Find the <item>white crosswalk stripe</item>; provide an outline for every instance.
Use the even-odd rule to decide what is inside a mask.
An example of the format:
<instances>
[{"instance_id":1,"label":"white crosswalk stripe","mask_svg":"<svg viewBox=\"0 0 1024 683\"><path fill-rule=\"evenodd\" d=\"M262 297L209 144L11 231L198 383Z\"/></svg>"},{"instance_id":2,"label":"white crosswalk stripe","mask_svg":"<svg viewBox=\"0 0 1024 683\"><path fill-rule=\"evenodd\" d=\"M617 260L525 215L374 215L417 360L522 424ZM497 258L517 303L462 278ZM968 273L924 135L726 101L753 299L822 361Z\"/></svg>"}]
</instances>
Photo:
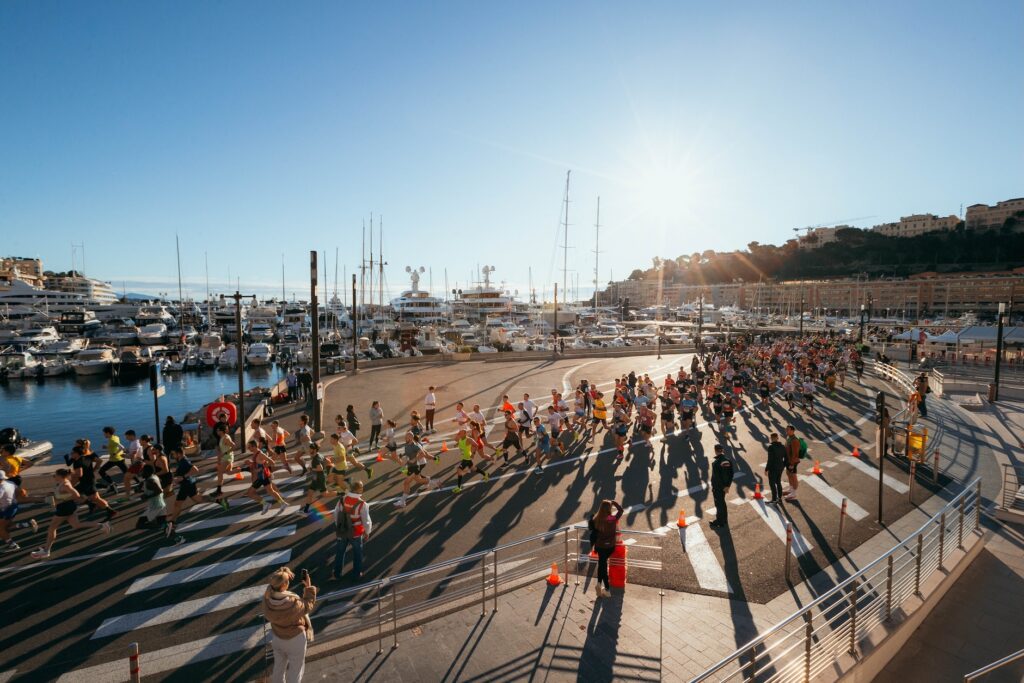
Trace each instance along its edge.
<instances>
[{"instance_id":1,"label":"white crosswalk stripe","mask_svg":"<svg viewBox=\"0 0 1024 683\"><path fill-rule=\"evenodd\" d=\"M294 475L272 480L274 485L280 488L296 484L300 484L305 481L305 477L301 475ZM225 484L222 488L222 493L233 493L247 490L251 485L251 481L243 481L233 484Z\"/></svg>"},{"instance_id":2,"label":"white crosswalk stripe","mask_svg":"<svg viewBox=\"0 0 1024 683\"><path fill-rule=\"evenodd\" d=\"M755 500L751 499L749 503L751 507L762 519L782 542L786 542L786 532L785 527L787 520L777 506L769 506L762 500ZM793 541L791 552L798 557L810 552L813 548L794 526L793 531Z\"/></svg>"},{"instance_id":3,"label":"white crosswalk stripe","mask_svg":"<svg viewBox=\"0 0 1024 683\"><path fill-rule=\"evenodd\" d=\"M264 521L282 516L286 517L300 512L302 506L294 505L286 507L283 512L276 510L265 515L258 511L236 515L222 516L216 516L191 522L184 523L175 527L178 532L193 531L254 522Z\"/></svg>"},{"instance_id":4,"label":"white crosswalk stripe","mask_svg":"<svg viewBox=\"0 0 1024 683\"><path fill-rule=\"evenodd\" d=\"M245 544L271 540L292 535L296 532L296 527L292 525L249 532L222 537L216 537L194 542L159 549L154 556L153 560L215 550Z\"/></svg>"},{"instance_id":5,"label":"white crosswalk stripe","mask_svg":"<svg viewBox=\"0 0 1024 683\"><path fill-rule=\"evenodd\" d=\"M194 618L220 610L229 609L259 601L266 590L265 586L259 585L221 594L188 600L169 605L113 617L105 619L90 638L96 639L179 620Z\"/></svg>"},{"instance_id":6,"label":"white crosswalk stripe","mask_svg":"<svg viewBox=\"0 0 1024 683\"><path fill-rule=\"evenodd\" d=\"M131 594L143 591L174 586L189 582L198 581L261 568L286 564L291 559L291 549L262 554L244 558L221 562L158 574L145 577L135 580L125 593Z\"/></svg>"},{"instance_id":7,"label":"white crosswalk stripe","mask_svg":"<svg viewBox=\"0 0 1024 683\"><path fill-rule=\"evenodd\" d=\"M842 493L827 483L818 475L801 475L800 480L808 485L838 508L841 508L843 499L847 498L847 515L858 521L868 517L868 512L863 508L853 501L842 495Z\"/></svg>"},{"instance_id":8,"label":"white crosswalk stripe","mask_svg":"<svg viewBox=\"0 0 1024 683\"><path fill-rule=\"evenodd\" d=\"M732 589L722 568L712 550L702 529L699 524L689 525L678 529L679 536L699 584L703 589L732 593Z\"/></svg>"},{"instance_id":9,"label":"white crosswalk stripe","mask_svg":"<svg viewBox=\"0 0 1024 683\"><path fill-rule=\"evenodd\" d=\"M877 479L878 475L878 469L866 463L860 458L845 455L838 457L841 461L852 466L871 477ZM890 488L900 493L907 493L909 489L908 485L889 475L883 473L883 483Z\"/></svg>"}]
</instances>

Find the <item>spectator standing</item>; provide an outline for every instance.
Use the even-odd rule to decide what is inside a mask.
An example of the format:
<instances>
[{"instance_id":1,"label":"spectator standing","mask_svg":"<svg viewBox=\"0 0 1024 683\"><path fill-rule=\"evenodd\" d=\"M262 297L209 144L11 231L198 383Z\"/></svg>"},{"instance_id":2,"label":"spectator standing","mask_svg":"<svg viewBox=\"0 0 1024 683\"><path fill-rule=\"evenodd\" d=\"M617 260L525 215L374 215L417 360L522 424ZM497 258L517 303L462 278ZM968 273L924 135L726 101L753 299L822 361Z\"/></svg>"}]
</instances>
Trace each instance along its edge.
<instances>
[{"instance_id":1,"label":"spectator standing","mask_svg":"<svg viewBox=\"0 0 1024 683\"><path fill-rule=\"evenodd\" d=\"M299 382L298 377L294 369L290 369L286 378L286 383L289 403L297 399L299 390Z\"/></svg>"},{"instance_id":2,"label":"spectator standing","mask_svg":"<svg viewBox=\"0 0 1024 683\"><path fill-rule=\"evenodd\" d=\"M623 513L623 507L616 501L607 499L602 501L597 512L589 519L590 538L591 544L598 557L598 577L595 590L597 597L611 597L608 569L608 561L615 549L617 538L617 525Z\"/></svg>"},{"instance_id":3,"label":"spectator standing","mask_svg":"<svg viewBox=\"0 0 1024 683\"><path fill-rule=\"evenodd\" d=\"M381 432L384 418L384 414L379 401L373 401L369 410L369 415L371 427L369 438L369 449L379 448L379 439Z\"/></svg>"},{"instance_id":4,"label":"spectator standing","mask_svg":"<svg viewBox=\"0 0 1024 683\"><path fill-rule=\"evenodd\" d=\"M772 497L767 503L773 504L779 504L783 498L781 479L787 463L787 451L785 446L781 443L779 434L773 432L770 437L770 442L767 448L767 461L765 469Z\"/></svg>"},{"instance_id":5,"label":"spectator standing","mask_svg":"<svg viewBox=\"0 0 1024 683\"><path fill-rule=\"evenodd\" d=\"M429 386L428 391L425 397L425 417L424 425L427 435L435 433L434 423L436 408L435 386Z\"/></svg>"},{"instance_id":6,"label":"spectator standing","mask_svg":"<svg viewBox=\"0 0 1024 683\"><path fill-rule=\"evenodd\" d=\"M302 680L307 643L313 641L313 629L308 615L313 611L316 603L317 589L312 585L307 570L301 570L302 596L288 590L290 583L295 577L290 569L283 567L272 574L263 598L263 609L266 620L270 623L273 634L272 646L274 658L274 665L271 677L271 683L298 683Z\"/></svg>"},{"instance_id":7,"label":"spectator standing","mask_svg":"<svg viewBox=\"0 0 1024 683\"><path fill-rule=\"evenodd\" d=\"M172 452L181 449L184 437L184 433L181 426L177 424L172 416L167 416L162 432L162 442L165 452Z\"/></svg>"},{"instance_id":8,"label":"spectator standing","mask_svg":"<svg viewBox=\"0 0 1024 683\"><path fill-rule=\"evenodd\" d=\"M733 475L733 467L731 462L725 455L724 447L720 444L715 444L714 449L715 456L712 465L711 480L710 484L713 498L716 508L716 519L709 524L710 527L728 529L728 506L724 497L731 486Z\"/></svg>"},{"instance_id":9,"label":"spectator standing","mask_svg":"<svg viewBox=\"0 0 1024 683\"><path fill-rule=\"evenodd\" d=\"M784 495L785 500L791 501L796 500L799 483L797 474L797 470L799 463L801 446L799 438L795 434L795 429L791 424L787 428L787 438L785 446L787 454L786 465L786 470L790 488Z\"/></svg>"}]
</instances>

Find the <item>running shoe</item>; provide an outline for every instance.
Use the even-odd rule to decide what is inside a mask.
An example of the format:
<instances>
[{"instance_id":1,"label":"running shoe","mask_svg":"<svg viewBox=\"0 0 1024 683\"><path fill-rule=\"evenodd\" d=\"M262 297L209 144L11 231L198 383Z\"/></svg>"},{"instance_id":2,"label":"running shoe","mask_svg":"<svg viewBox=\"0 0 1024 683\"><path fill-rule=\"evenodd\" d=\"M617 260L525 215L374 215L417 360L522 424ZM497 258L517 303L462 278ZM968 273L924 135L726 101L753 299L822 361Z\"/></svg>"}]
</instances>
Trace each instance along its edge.
<instances>
[{"instance_id":1,"label":"running shoe","mask_svg":"<svg viewBox=\"0 0 1024 683\"><path fill-rule=\"evenodd\" d=\"M441 462L440 461L440 457L439 455L435 455L434 458L433 457L435 463Z\"/></svg>"},{"instance_id":2,"label":"running shoe","mask_svg":"<svg viewBox=\"0 0 1024 683\"><path fill-rule=\"evenodd\" d=\"M272 504L268 501L264 501L262 505L262 509L261 514L265 515L270 509L271 505Z\"/></svg>"},{"instance_id":3,"label":"running shoe","mask_svg":"<svg viewBox=\"0 0 1024 683\"><path fill-rule=\"evenodd\" d=\"M103 522L100 526L101 532L105 535L109 535L111 532L111 525L107 522Z\"/></svg>"},{"instance_id":4,"label":"running shoe","mask_svg":"<svg viewBox=\"0 0 1024 683\"><path fill-rule=\"evenodd\" d=\"M406 467L402 467L400 470L401 474L406 475L408 475L408 468Z\"/></svg>"},{"instance_id":5,"label":"running shoe","mask_svg":"<svg viewBox=\"0 0 1024 683\"><path fill-rule=\"evenodd\" d=\"M368 479L373 477L373 467L367 467L366 470Z\"/></svg>"},{"instance_id":6,"label":"running shoe","mask_svg":"<svg viewBox=\"0 0 1024 683\"><path fill-rule=\"evenodd\" d=\"M32 518L28 520L34 533L39 531L38 530L38 522L33 518Z\"/></svg>"},{"instance_id":7,"label":"running shoe","mask_svg":"<svg viewBox=\"0 0 1024 683\"><path fill-rule=\"evenodd\" d=\"M400 499L394 502L394 506L397 508L402 508L406 507L406 502L405 502Z\"/></svg>"},{"instance_id":8,"label":"running shoe","mask_svg":"<svg viewBox=\"0 0 1024 683\"><path fill-rule=\"evenodd\" d=\"M186 541L185 537L181 535L175 535L173 542L174 545L177 546L184 544Z\"/></svg>"},{"instance_id":9,"label":"running shoe","mask_svg":"<svg viewBox=\"0 0 1024 683\"><path fill-rule=\"evenodd\" d=\"M44 548L39 548L36 550L31 552L30 556L34 559L45 559L50 557L50 552Z\"/></svg>"},{"instance_id":10,"label":"running shoe","mask_svg":"<svg viewBox=\"0 0 1024 683\"><path fill-rule=\"evenodd\" d=\"M459 494L462 492L462 488L461 486L457 486L451 491L455 494Z\"/></svg>"},{"instance_id":11,"label":"running shoe","mask_svg":"<svg viewBox=\"0 0 1024 683\"><path fill-rule=\"evenodd\" d=\"M174 532L174 523L166 523L164 529L165 537L170 538Z\"/></svg>"},{"instance_id":12,"label":"running shoe","mask_svg":"<svg viewBox=\"0 0 1024 683\"><path fill-rule=\"evenodd\" d=\"M485 482L489 481L490 477L489 473L485 471L485 472L482 473L482 478L484 482Z\"/></svg>"},{"instance_id":13,"label":"running shoe","mask_svg":"<svg viewBox=\"0 0 1024 683\"><path fill-rule=\"evenodd\" d=\"M288 505L286 501L282 499L282 500L278 502L278 506L281 512L283 512L287 509Z\"/></svg>"},{"instance_id":14,"label":"running shoe","mask_svg":"<svg viewBox=\"0 0 1024 683\"><path fill-rule=\"evenodd\" d=\"M224 511L228 511L229 509L229 504L226 498L220 498L216 501L221 507Z\"/></svg>"},{"instance_id":15,"label":"running shoe","mask_svg":"<svg viewBox=\"0 0 1024 683\"><path fill-rule=\"evenodd\" d=\"M543 467L541 466L537 466L533 471L533 473L537 475L541 475L543 472Z\"/></svg>"},{"instance_id":16,"label":"running shoe","mask_svg":"<svg viewBox=\"0 0 1024 683\"><path fill-rule=\"evenodd\" d=\"M20 549L20 547L17 543L12 540L10 540L3 545L3 552L11 552L16 551Z\"/></svg>"}]
</instances>

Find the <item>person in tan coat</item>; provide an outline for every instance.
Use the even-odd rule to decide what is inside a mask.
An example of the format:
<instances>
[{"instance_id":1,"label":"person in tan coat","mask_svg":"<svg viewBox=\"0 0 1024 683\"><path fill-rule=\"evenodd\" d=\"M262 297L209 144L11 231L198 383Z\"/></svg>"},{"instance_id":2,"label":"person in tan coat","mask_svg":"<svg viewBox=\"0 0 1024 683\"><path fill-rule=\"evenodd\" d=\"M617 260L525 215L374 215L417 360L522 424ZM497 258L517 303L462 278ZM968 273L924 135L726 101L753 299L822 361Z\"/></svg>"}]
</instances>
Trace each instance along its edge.
<instances>
[{"instance_id":1,"label":"person in tan coat","mask_svg":"<svg viewBox=\"0 0 1024 683\"><path fill-rule=\"evenodd\" d=\"M270 623L273 633L272 647L274 656L274 665L271 677L271 683L299 683L302 679L307 642L313 642L313 631L309 616L316 604L317 588L311 585L308 573L303 570L301 580L303 588L302 597L288 590L289 584L295 577L293 572L285 566L271 574L268 587L263 598L263 609L266 620Z\"/></svg>"}]
</instances>

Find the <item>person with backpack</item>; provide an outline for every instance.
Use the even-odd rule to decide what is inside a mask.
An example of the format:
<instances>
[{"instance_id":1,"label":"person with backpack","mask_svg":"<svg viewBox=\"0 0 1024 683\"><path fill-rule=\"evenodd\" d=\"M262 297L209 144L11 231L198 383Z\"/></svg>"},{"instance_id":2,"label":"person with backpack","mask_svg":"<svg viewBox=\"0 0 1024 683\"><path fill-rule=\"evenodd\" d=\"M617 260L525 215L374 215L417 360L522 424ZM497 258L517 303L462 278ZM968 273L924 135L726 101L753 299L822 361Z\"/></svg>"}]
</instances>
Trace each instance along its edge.
<instances>
[{"instance_id":1,"label":"person with backpack","mask_svg":"<svg viewBox=\"0 0 1024 683\"><path fill-rule=\"evenodd\" d=\"M348 546L352 545L353 557L353 567L351 576L354 581L359 581L362 577L364 550L364 544L372 529L372 524L367 503L362 498L364 487L363 482L355 481L352 485L351 490L340 499L334 511L334 522L336 542L334 563L331 578L336 581L341 579Z\"/></svg>"},{"instance_id":2,"label":"person with backpack","mask_svg":"<svg viewBox=\"0 0 1024 683\"><path fill-rule=\"evenodd\" d=\"M711 468L711 490L716 509L716 519L709 524L710 527L728 529L728 507L725 497L731 486L734 473L732 463L725 455L724 447L720 444L715 444L714 449L715 455Z\"/></svg>"},{"instance_id":3,"label":"person with backpack","mask_svg":"<svg viewBox=\"0 0 1024 683\"><path fill-rule=\"evenodd\" d=\"M596 587L596 597L611 597L608 569L608 560L614 551L617 540L617 525L624 511L621 505L615 500L607 499L602 501L597 512L592 515L588 523L588 527L590 531L590 543L598 558L598 573Z\"/></svg>"},{"instance_id":4,"label":"person with backpack","mask_svg":"<svg viewBox=\"0 0 1024 683\"><path fill-rule=\"evenodd\" d=\"M787 453L786 466L786 470L790 488L784 495L784 500L789 501L796 500L799 483L797 469L801 458L802 446L802 441L795 434L795 427L790 424L787 428L786 453Z\"/></svg>"}]
</instances>

